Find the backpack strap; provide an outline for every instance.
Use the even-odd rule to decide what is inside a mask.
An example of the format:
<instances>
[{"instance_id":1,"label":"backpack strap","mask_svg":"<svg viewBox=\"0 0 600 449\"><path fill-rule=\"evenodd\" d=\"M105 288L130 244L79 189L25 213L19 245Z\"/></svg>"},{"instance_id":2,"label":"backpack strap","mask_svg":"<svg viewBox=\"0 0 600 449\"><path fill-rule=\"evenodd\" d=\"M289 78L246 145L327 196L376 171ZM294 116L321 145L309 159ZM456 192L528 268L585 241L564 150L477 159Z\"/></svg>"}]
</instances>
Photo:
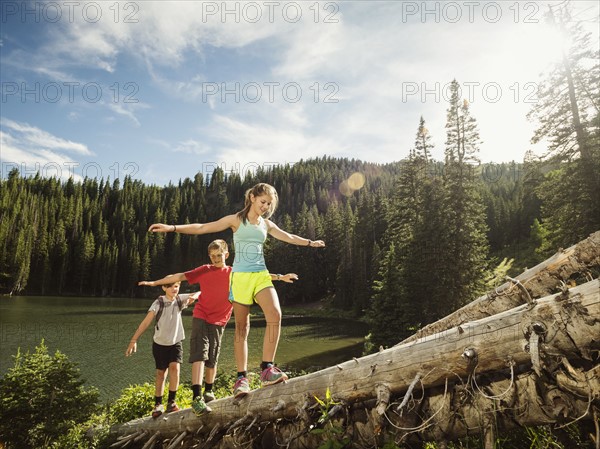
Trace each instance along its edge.
<instances>
[{"instance_id":1,"label":"backpack strap","mask_svg":"<svg viewBox=\"0 0 600 449\"><path fill-rule=\"evenodd\" d=\"M158 323L163 312L164 306L164 300L162 296L159 296L158 299L159 305L159 309L155 316L156 322L155 327L158 332L159 328Z\"/></svg>"},{"instance_id":2,"label":"backpack strap","mask_svg":"<svg viewBox=\"0 0 600 449\"><path fill-rule=\"evenodd\" d=\"M164 306L164 301L163 296L159 296L158 298L159 304L159 309L155 316L156 322L156 328L157 332L159 330L158 323L161 316L163 312ZM183 301L178 294L176 297L176 299L180 312L183 308Z\"/></svg>"}]
</instances>

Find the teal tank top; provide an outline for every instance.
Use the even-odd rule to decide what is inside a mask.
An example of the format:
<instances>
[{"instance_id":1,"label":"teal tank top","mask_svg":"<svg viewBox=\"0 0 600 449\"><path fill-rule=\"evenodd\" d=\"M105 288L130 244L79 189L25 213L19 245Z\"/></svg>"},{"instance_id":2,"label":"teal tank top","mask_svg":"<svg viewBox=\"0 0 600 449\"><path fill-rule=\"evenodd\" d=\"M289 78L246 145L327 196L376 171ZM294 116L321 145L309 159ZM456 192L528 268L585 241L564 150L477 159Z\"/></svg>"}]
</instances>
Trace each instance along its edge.
<instances>
[{"instance_id":1,"label":"teal tank top","mask_svg":"<svg viewBox=\"0 0 600 449\"><path fill-rule=\"evenodd\" d=\"M264 258L263 245L267 236L267 226L264 219L260 216L258 225L253 225L247 220L241 222L239 227L233 235L233 239L235 251L235 257L232 269L233 272L257 272L267 270Z\"/></svg>"}]
</instances>

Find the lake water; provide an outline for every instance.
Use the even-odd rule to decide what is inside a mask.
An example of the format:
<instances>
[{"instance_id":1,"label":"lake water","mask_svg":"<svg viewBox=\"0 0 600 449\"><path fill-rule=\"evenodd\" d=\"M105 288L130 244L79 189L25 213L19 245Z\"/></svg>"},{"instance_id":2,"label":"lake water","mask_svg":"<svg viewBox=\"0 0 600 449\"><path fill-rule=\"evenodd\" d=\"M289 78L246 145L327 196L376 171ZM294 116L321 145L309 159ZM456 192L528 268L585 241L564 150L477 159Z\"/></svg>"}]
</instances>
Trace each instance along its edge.
<instances>
[{"instance_id":1,"label":"lake water","mask_svg":"<svg viewBox=\"0 0 600 449\"><path fill-rule=\"evenodd\" d=\"M43 338L51 354L58 349L76 363L88 385L97 386L104 402L119 396L122 389L131 384L154 382L154 361L151 353L152 329L148 328L138 343L138 352L131 357L125 357L124 352L131 337L144 317L152 301L148 299L114 298L44 297L0 297L0 376L15 364L13 357L19 348L24 352L32 350ZM366 326L359 322L327 317L300 317L284 312L281 337L276 360L280 367L298 370L330 366L361 355L364 336L367 332ZM249 340L249 370L257 370L260 363L265 323L261 316L252 316ZM233 352L233 317L224 334L219 369L235 371ZM189 382L191 378L191 366L187 361L190 348L184 340L184 361L181 374L181 382ZM183 317L187 337L191 332L191 310L185 310ZM261 310L255 305L251 312L257 314Z\"/></svg>"}]
</instances>

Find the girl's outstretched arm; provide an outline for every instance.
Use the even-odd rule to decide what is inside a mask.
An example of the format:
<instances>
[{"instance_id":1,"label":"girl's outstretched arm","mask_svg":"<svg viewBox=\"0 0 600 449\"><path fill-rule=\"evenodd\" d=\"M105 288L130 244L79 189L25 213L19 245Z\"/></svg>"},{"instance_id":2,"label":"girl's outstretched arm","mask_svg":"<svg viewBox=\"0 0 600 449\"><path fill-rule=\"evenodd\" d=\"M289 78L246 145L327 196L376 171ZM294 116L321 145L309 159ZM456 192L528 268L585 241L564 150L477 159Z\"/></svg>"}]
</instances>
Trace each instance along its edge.
<instances>
[{"instance_id":1,"label":"girl's outstretched arm","mask_svg":"<svg viewBox=\"0 0 600 449\"><path fill-rule=\"evenodd\" d=\"M294 273L288 273L284 275L280 274L274 274L270 273L271 279L273 281L277 280L282 281L289 283L293 283L294 281L299 279L298 275Z\"/></svg>"},{"instance_id":2,"label":"girl's outstretched arm","mask_svg":"<svg viewBox=\"0 0 600 449\"><path fill-rule=\"evenodd\" d=\"M268 227L268 231L270 235L279 240L292 244L300 246L309 246L317 248L324 247L325 243L321 240L317 240L315 241L298 236L294 234L291 234L281 229L275 224L269 220L266 220Z\"/></svg>"},{"instance_id":3,"label":"girl's outstretched arm","mask_svg":"<svg viewBox=\"0 0 600 449\"><path fill-rule=\"evenodd\" d=\"M206 234L219 232L230 228L235 231L239 224L239 220L235 214L232 214L224 217L216 221L202 224L203 223L199 223L180 225L173 225L158 223L152 224L149 228L149 232L176 232L184 234Z\"/></svg>"}]
</instances>

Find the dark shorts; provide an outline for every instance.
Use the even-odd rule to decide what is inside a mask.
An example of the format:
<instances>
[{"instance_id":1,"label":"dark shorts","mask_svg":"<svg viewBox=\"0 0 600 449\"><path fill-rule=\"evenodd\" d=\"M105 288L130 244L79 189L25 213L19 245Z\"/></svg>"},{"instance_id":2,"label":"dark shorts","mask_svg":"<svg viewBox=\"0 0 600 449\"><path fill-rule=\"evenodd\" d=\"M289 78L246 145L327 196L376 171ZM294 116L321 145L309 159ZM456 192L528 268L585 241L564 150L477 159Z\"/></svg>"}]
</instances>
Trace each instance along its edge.
<instances>
[{"instance_id":1,"label":"dark shorts","mask_svg":"<svg viewBox=\"0 0 600 449\"><path fill-rule=\"evenodd\" d=\"M202 319L194 317L192 321L192 329L190 341L190 353L189 362L192 363L200 361L204 361L206 367L213 368L216 366L220 352L222 335L224 331L224 326L220 326L208 323Z\"/></svg>"},{"instance_id":2,"label":"dark shorts","mask_svg":"<svg viewBox=\"0 0 600 449\"><path fill-rule=\"evenodd\" d=\"M173 345L169 346L164 346L153 342L152 350L155 361L156 369L160 370L164 370L168 368L170 363L176 362L181 364L183 359L183 353L182 342L179 342Z\"/></svg>"}]
</instances>

